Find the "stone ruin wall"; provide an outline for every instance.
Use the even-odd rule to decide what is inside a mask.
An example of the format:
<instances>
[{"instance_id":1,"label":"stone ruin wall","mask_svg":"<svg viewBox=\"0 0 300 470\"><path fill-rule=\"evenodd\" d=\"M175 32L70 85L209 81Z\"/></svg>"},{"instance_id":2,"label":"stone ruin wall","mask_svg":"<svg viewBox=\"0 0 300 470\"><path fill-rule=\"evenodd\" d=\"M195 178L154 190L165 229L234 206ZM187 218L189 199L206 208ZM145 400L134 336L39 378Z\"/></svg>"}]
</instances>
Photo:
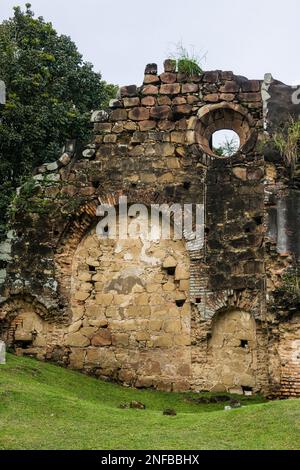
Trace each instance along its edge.
<instances>
[{"instance_id":1,"label":"stone ruin wall","mask_svg":"<svg viewBox=\"0 0 300 470\"><path fill-rule=\"evenodd\" d=\"M300 112L288 104L289 88L267 76L265 81L249 80L229 72L213 71L189 78L175 71L173 61L165 61L165 71L158 76L156 64L147 65L142 87L130 86L121 88L118 99L112 101L110 112L93 112L94 139L82 152L78 152L73 142L69 143L58 161L38 168L34 177L40 187L37 192L49 201L45 212L30 206L27 213L18 213L7 239L0 247L1 283L0 335L17 354L26 354L136 387L152 387L166 391L203 390L226 391L241 393L253 391L276 396L296 396L300 394L299 305L280 292L283 272L295 264L295 235L299 226L294 214L298 199L297 172L292 182L283 160L274 150L266 151L261 144L266 130L271 133L277 117ZM127 195L129 204L203 203L205 207L205 247L182 241L145 242L143 236L138 240L99 240L95 234L96 209L100 202L117 205L119 195ZM211 135L224 127L234 130L240 135L241 147L237 154L229 158L218 158L211 149ZM291 216L287 216L286 198L292 198ZM280 103L285 92L286 101Z\"/></svg>"}]
</instances>

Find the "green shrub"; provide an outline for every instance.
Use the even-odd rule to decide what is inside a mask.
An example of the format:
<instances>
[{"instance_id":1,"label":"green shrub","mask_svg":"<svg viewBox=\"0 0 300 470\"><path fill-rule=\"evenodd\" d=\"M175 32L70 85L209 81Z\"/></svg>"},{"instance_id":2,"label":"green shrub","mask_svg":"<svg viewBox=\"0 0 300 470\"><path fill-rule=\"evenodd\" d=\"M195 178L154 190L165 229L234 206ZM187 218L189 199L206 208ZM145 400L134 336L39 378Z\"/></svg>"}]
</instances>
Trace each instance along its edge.
<instances>
[{"instance_id":1,"label":"green shrub","mask_svg":"<svg viewBox=\"0 0 300 470\"><path fill-rule=\"evenodd\" d=\"M297 163L298 157L300 150L300 122L298 119L297 121L292 118L290 120L289 126L285 129L281 131L277 131L273 137L273 140L277 149L282 155L285 159L287 164L294 170Z\"/></svg>"}]
</instances>

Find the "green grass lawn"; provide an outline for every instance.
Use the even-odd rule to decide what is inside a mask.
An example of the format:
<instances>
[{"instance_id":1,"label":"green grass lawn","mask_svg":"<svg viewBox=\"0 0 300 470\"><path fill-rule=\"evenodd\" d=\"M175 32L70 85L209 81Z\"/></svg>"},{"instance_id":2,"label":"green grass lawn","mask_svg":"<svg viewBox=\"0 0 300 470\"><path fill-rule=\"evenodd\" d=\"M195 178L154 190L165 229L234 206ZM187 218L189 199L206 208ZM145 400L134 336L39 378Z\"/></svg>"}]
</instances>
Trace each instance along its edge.
<instances>
[{"instance_id":1,"label":"green grass lawn","mask_svg":"<svg viewBox=\"0 0 300 470\"><path fill-rule=\"evenodd\" d=\"M17 449L88 449L165 450L242 449L300 449L300 400L292 400L268 402L259 397L242 398L243 408L224 412L224 404L196 404L187 402L186 398L193 394L174 394L158 392L150 390L136 390L100 381L50 364L40 363L35 360L8 355L8 363L0 368L0 450ZM119 404L132 400L142 401L146 406L146 410L120 409ZM174 408L177 412L177 417L165 416L162 413L165 408Z\"/></svg>"}]
</instances>

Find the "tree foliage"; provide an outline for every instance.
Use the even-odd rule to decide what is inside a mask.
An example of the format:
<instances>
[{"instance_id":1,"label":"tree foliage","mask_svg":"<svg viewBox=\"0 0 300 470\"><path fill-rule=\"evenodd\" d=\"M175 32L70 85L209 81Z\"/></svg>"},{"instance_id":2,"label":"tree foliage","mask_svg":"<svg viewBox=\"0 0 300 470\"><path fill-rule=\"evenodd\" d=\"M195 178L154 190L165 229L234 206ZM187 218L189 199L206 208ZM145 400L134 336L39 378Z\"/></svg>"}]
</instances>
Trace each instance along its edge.
<instances>
[{"instance_id":1,"label":"tree foliage","mask_svg":"<svg viewBox=\"0 0 300 470\"><path fill-rule=\"evenodd\" d=\"M31 173L33 168L47 161L52 161L58 158L60 150L66 139L77 139L83 143L89 138L89 122L91 109L105 108L109 99L115 96L116 88L102 81L100 73L94 72L92 65L84 61L76 46L69 37L57 34L51 23L46 22L42 17L36 18L31 9L31 5L27 3L25 12L16 7L12 18L0 24L0 78L6 83L7 93L7 104L0 109L0 177L1 191L0 204L1 218L0 223L3 230L7 208L13 190L18 186L25 176Z\"/></svg>"}]
</instances>

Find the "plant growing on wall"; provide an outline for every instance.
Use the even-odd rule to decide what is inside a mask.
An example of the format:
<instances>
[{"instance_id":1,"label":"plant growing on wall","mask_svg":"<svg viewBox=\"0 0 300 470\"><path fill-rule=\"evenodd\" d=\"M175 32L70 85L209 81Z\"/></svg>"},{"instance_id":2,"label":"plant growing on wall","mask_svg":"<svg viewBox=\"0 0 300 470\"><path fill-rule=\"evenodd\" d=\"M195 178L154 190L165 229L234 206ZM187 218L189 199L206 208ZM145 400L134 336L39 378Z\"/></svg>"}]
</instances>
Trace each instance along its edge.
<instances>
[{"instance_id":1,"label":"plant growing on wall","mask_svg":"<svg viewBox=\"0 0 300 470\"><path fill-rule=\"evenodd\" d=\"M294 171L298 158L300 151L300 121L292 119L291 117L288 127L282 131L277 131L273 137L274 144L277 149L285 159L292 171Z\"/></svg>"},{"instance_id":2,"label":"plant growing on wall","mask_svg":"<svg viewBox=\"0 0 300 470\"><path fill-rule=\"evenodd\" d=\"M45 196L45 192L46 188L51 187L59 185L59 183L55 183L52 181L48 181L46 176L42 181L38 181L31 177L26 177L22 185L14 194L9 209L10 220L13 221L15 214L20 213L28 213L43 214L48 213L51 200Z\"/></svg>"},{"instance_id":3,"label":"plant growing on wall","mask_svg":"<svg viewBox=\"0 0 300 470\"><path fill-rule=\"evenodd\" d=\"M234 155L239 149L239 143L236 138L232 137L233 138L229 139L226 137L224 141L220 146L216 147L213 148L213 151L216 155L224 157L229 157Z\"/></svg>"},{"instance_id":4,"label":"plant growing on wall","mask_svg":"<svg viewBox=\"0 0 300 470\"><path fill-rule=\"evenodd\" d=\"M181 42L176 45L176 51L169 56L176 62L178 72L184 74L190 78L193 76L201 74L203 72L201 64L204 59L205 59L206 55L200 56L196 54L193 48L189 51L186 47L185 48Z\"/></svg>"}]
</instances>

